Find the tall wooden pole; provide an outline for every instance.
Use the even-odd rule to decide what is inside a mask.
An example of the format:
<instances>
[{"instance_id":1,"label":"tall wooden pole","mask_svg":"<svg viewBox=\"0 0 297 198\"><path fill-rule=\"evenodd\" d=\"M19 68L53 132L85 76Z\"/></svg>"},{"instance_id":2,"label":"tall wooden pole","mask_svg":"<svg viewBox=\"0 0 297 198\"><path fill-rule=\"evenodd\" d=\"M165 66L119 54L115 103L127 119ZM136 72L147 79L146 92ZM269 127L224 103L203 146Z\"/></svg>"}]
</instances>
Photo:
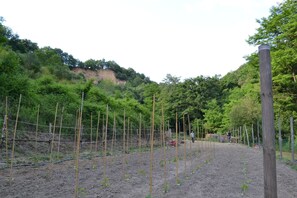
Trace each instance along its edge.
<instances>
[{"instance_id":1,"label":"tall wooden pole","mask_svg":"<svg viewBox=\"0 0 297 198\"><path fill-rule=\"evenodd\" d=\"M14 130L13 137L12 152L11 156L10 171L10 186L12 181L12 177L13 171L12 173L14 158L15 142L16 135L17 129L18 120L20 108L21 103L22 95L20 94L18 106L16 118Z\"/></svg>"},{"instance_id":2,"label":"tall wooden pole","mask_svg":"<svg viewBox=\"0 0 297 198\"><path fill-rule=\"evenodd\" d=\"M58 154L60 152L60 148L61 134L62 127L63 119L64 106L63 105L62 109L60 121L59 133L58 140Z\"/></svg>"},{"instance_id":3,"label":"tall wooden pole","mask_svg":"<svg viewBox=\"0 0 297 198\"><path fill-rule=\"evenodd\" d=\"M175 144L176 148L176 184L179 184L178 175L179 160L178 155L178 116L176 111L176 146Z\"/></svg>"},{"instance_id":4,"label":"tall wooden pole","mask_svg":"<svg viewBox=\"0 0 297 198\"><path fill-rule=\"evenodd\" d=\"M153 97L153 105L152 116L151 127L150 144L151 148L150 146L150 194L152 198L152 179L153 169L154 153L154 118L155 114L154 116L155 106L155 94Z\"/></svg>"},{"instance_id":5,"label":"tall wooden pole","mask_svg":"<svg viewBox=\"0 0 297 198\"><path fill-rule=\"evenodd\" d=\"M78 120L77 135L77 140L75 158L75 192L74 197L77 198L79 197L79 190L78 192L79 186L79 165L80 147L80 143L82 128L82 116L83 110L84 96L84 92L82 92L81 103L80 109L79 112Z\"/></svg>"},{"instance_id":6,"label":"tall wooden pole","mask_svg":"<svg viewBox=\"0 0 297 198\"><path fill-rule=\"evenodd\" d=\"M39 115L40 105L38 105L37 110L37 118L36 122L35 135L35 153L37 156L37 137L38 129L39 119Z\"/></svg>"},{"instance_id":7,"label":"tall wooden pole","mask_svg":"<svg viewBox=\"0 0 297 198\"><path fill-rule=\"evenodd\" d=\"M260 45L259 48L260 72L261 92L262 114L263 143L263 148L264 182L264 198L277 198L277 188L276 167L275 144L274 116L273 104L272 87L271 60L270 55L270 47L267 45Z\"/></svg>"}]
</instances>

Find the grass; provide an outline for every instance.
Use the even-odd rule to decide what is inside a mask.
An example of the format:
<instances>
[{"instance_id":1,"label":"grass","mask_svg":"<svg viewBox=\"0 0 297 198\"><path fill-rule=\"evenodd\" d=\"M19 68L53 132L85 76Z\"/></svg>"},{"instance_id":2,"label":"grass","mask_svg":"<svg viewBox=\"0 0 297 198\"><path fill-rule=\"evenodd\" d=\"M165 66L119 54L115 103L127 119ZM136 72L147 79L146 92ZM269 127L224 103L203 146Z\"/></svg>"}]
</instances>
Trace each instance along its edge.
<instances>
[{"instance_id":1,"label":"grass","mask_svg":"<svg viewBox=\"0 0 297 198\"><path fill-rule=\"evenodd\" d=\"M282 160L286 165L290 166L293 170L297 171L297 163L294 163L290 160L292 160L292 157L290 152L282 152L282 158L283 156ZM277 150L276 156L279 160L280 158L280 156L278 151ZM296 161L297 157L297 154L294 153L294 158Z\"/></svg>"}]
</instances>

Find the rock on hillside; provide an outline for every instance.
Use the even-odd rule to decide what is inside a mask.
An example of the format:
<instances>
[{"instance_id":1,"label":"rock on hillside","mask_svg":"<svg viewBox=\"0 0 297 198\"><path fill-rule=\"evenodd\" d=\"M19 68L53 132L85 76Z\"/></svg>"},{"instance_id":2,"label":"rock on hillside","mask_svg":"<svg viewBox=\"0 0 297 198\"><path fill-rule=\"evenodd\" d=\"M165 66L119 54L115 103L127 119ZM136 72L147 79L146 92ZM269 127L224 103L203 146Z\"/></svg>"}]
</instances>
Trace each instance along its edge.
<instances>
[{"instance_id":1,"label":"rock on hillside","mask_svg":"<svg viewBox=\"0 0 297 198\"><path fill-rule=\"evenodd\" d=\"M115 75L114 71L108 69L104 70L99 70L93 71L95 70L90 70L79 68L73 68L72 71L77 74L83 74L85 78L89 80L89 79L93 79L94 80L94 84L99 84L97 83L103 80L107 80L112 82L115 84L121 85L126 83L126 81L122 81L117 79Z\"/></svg>"}]
</instances>

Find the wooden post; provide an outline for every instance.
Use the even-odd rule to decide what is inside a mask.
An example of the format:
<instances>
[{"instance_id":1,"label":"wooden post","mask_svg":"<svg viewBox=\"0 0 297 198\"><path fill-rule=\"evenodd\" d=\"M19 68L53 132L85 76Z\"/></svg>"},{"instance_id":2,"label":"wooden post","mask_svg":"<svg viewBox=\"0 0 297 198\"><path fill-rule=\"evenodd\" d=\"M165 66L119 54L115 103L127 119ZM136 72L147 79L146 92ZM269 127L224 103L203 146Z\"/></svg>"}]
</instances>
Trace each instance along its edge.
<instances>
[{"instance_id":1,"label":"wooden post","mask_svg":"<svg viewBox=\"0 0 297 198\"><path fill-rule=\"evenodd\" d=\"M294 162L294 122L293 117L290 117L290 121L291 135L291 148L292 162Z\"/></svg>"},{"instance_id":2,"label":"wooden post","mask_svg":"<svg viewBox=\"0 0 297 198\"><path fill-rule=\"evenodd\" d=\"M274 116L273 106L272 85L271 62L270 55L270 47L267 45L260 45L259 48L260 72L261 95L262 111L262 118L263 140L263 158L264 164L263 162L264 168L264 198L277 198L277 190L276 167L275 144Z\"/></svg>"},{"instance_id":3,"label":"wooden post","mask_svg":"<svg viewBox=\"0 0 297 198\"><path fill-rule=\"evenodd\" d=\"M35 132L35 153L37 156L37 137L38 129L39 119L39 115L40 105L38 105L37 114L37 118Z\"/></svg>"},{"instance_id":4,"label":"wooden post","mask_svg":"<svg viewBox=\"0 0 297 198\"><path fill-rule=\"evenodd\" d=\"M259 132L260 134L260 128L259 121L257 121L257 136L258 146L260 146L260 137Z\"/></svg>"},{"instance_id":5,"label":"wooden post","mask_svg":"<svg viewBox=\"0 0 297 198\"><path fill-rule=\"evenodd\" d=\"M152 116L151 127L150 144L150 195L152 198L152 183L153 183L152 179L153 169L154 153L154 118L155 114L154 116L155 106L155 94L153 97L153 105Z\"/></svg>"},{"instance_id":6,"label":"wooden post","mask_svg":"<svg viewBox=\"0 0 297 198\"><path fill-rule=\"evenodd\" d=\"M279 145L280 159L282 159L282 144L281 129L281 119L279 115L278 125L279 129Z\"/></svg>"},{"instance_id":7,"label":"wooden post","mask_svg":"<svg viewBox=\"0 0 297 198\"><path fill-rule=\"evenodd\" d=\"M15 124L13 136L12 152L11 156L10 171L10 186L13 179L12 177L13 171L12 173L14 158L15 142L16 135L17 129L18 120L20 108L21 103L22 95L20 95L19 100L17 112Z\"/></svg>"},{"instance_id":8,"label":"wooden post","mask_svg":"<svg viewBox=\"0 0 297 198\"><path fill-rule=\"evenodd\" d=\"M250 147L249 140L249 138L247 128L245 124L244 126L246 134L247 141L248 147Z\"/></svg>"},{"instance_id":9,"label":"wooden post","mask_svg":"<svg viewBox=\"0 0 297 198\"><path fill-rule=\"evenodd\" d=\"M178 155L178 116L176 111L176 184L179 184L178 173L179 162Z\"/></svg>"},{"instance_id":10,"label":"wooden post","mask_svg":"<svg viewBox=\"0 0 297 198\"><path fill-rule=\"evenodd\" d=\"M96 136L95 150L97 153L98 149L98 143L99 139L98 141L99 134L99 130L100 124L99 126L100 122L100 111L98 111L97 123Z\"/></svg>"},{"instance_id":11,"label":"wooden post","mask_svg":"<svg viewBox=\"0 0 297 198\"><path fill-rule=\"evenodd\" d=\"M84 92L82 92L81 102L81 106L80 107L78 119L77 136L77 141L75 157L75 192L74 197L77 198L79 197L79 165L80 147L80 143L82 128L82 116L83 110L84 96Z\"/></svg>"},{"instance_id":12,"label":"wooden post","mask_svg":"<svg viewBox=\"0 0 297 198\"><path fill-rule=\"evenodd\" d=\"M186 175L186 171L187 173L186 168L186 129L185 124L186 126L185 121L185 116L183 113L183 131L184 135L183 133L184 143L184 170L185 168L184 173L185 177Z\"/></svg>"},{"instance_id":13,"label":"wooden post","mask_svg":"<svg viewBox=\"0 0 297 198\"><path fill-rule=\"evenodd\" d=\"M57 102L56 107L54 120L54 124L52 133L52 137L50 153L50 161L52 164L53 166L53 153L52 155L53 151L54 143L55 135L56 123L57 117L57 113L59 104Z\"/></svg>"},{"instance_id":14,"label":"wooden post","mask_svg":"<svg viewBox=\"0 0 297 198\"><path fill-rule=\"evenodd\" d=\"M5 125L5 139L6 155L6 161L7 165L9 163L8 148L8 99L6 95L6 100L5 115L5 121L4 119Z\"/></svg>"},{"instance_id":15,"label":"wooden post","mask_svg":"<svg viewBox=\"0 0 297 198\"><path fill-rule=\"evenodd\" d=\"M64 107L63 105L62 109L60 121L59 135L58 138L58 154L60 151L60 147L61 133L62 127L63 117Z\"/></svg>"},{"instance_id":16,"label":"wooden post","mask_svg":"<svg viewBox=\"0 0 297 198\"><path fill-rule=\"evenodd\" d=\"M92 126L93 128L92 117L92 113L91 111L90 120L90 153L92 153L92 148L93 140L92 135L93 137L93 133Z\"/></svg>"},{"instance_id":17,"label":"wooden post","mask_svg":"<svg viewBox=\"0 0 297 198\"><path fill-rule=\"evenodd\" d=\"M253 144L255 144L254 137L254 125L252 123L252 129L251 127L252 131L251 129L252 133L252 147L256 146Z\"/></svg>"}]
</instances>

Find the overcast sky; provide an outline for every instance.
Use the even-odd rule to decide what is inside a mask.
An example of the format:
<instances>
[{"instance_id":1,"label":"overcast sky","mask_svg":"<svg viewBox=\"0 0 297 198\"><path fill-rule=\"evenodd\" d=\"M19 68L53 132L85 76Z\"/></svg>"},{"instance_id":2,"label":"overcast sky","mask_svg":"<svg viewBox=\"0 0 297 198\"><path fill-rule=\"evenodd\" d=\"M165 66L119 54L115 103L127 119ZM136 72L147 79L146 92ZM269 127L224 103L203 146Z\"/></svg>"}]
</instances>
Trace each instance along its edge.
<instances>
[{"instance_id":1,"label":"overcast sky","mask_svg":"<svg viewBox=\"0 0 297 198\"><path fill-rule=\"evenodd\" d=\"M9 27L22 38L30 40L37 43L39 47L49 46L53 48L59 48L83 62L89 59L97 59L114 60L123 68L133 68L136 72L144 74L154 81L161 82L168 74L185 79L202 75L211 76L218 74L223 76L229 72L235 70L246 61L243 57L257 50L257 46L249 46L245 41L249 36L254 34L258 25L255 20L269 15L269 9L283 0L0 0L0 16L4 17L5 21L4 25Z\"/></svg>"}]
</instances>

